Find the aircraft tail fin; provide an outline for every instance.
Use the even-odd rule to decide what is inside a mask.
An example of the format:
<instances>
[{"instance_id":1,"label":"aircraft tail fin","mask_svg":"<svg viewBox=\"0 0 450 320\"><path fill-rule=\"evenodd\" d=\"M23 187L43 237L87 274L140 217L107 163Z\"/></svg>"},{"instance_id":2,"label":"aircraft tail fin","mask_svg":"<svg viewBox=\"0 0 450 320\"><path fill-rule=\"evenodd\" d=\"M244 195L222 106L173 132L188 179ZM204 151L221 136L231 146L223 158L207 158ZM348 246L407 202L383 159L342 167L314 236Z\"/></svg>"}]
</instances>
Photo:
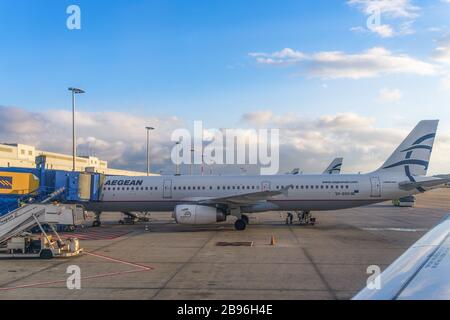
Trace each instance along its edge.
<instances>
[{"instance_id":1,"label":"aircraft tail fin","mask_svg":"<svg viewBox=\"0 0 450 320\"><path fill-rule=\"evenodd\" d=\"M337 158L332 161L332 162L323 173L326 174L340 174L343 161L343 158Z\"/></svg>"},{"instance_id":2,"label":"aircraft tail fin","mask_svg":"<svg viewBox=\"0 0 450 320\"><path fill-rule=\"evenodd\" d=\"M404 172L408 177L422 175L426 175L435 138L439 120L422 120L417 125L400 145L377 172Z\"/></svg>"}]
</instances>

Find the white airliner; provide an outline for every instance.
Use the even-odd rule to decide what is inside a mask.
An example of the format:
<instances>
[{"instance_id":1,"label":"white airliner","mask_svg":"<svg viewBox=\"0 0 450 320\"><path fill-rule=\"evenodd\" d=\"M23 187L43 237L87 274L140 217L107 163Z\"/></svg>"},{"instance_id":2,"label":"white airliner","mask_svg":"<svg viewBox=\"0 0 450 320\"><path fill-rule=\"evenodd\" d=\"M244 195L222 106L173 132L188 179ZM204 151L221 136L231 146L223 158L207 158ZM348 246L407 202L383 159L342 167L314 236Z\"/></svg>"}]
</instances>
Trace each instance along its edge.
<instances>
[{"instance_id":1,"label":"white airliner","mask_svg":"<svg viewBox=\"0 0 450 320\"><path fill-rule=\"evenodd\" d=\"M138 212L151 211L163 211L172 212L177 223L193 225L208 224L225 221L229 215L237 217L235 224L236 230L245 230L249 218L244 214L271 211L306 211L333 210L357 207L399 198L423 192L429 189L446 183L450 180L426 176L433 144L438 124L437 120L421 121L381 167L376 171L366 174L346 174L332 175L328 174L304 175L244 176L167 176L145 177L106 177L100 201L89 203L85 209L97 212L97 218L102 211Z\"/></svg>"}]
</instances>

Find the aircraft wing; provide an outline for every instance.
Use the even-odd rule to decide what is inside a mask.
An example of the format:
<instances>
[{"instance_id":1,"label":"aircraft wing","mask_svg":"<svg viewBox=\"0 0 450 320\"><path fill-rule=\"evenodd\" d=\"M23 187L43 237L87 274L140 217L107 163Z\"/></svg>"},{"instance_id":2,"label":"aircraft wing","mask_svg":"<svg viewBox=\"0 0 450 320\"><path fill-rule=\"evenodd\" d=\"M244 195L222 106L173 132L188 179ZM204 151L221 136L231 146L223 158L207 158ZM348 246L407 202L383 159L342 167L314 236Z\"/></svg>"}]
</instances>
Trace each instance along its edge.
<instances>
[{"instance_id":1,"label":"aircraft wing","mask_svg":"<svg viewBox=\"0 0 450 320\"><path fill-rule=\"evenodd\" d=\"M236 205L240 206L243 205L248 205L255 204L266 201L270 198L275 196L282 195L286 195L289 189L290 189L294 186L290 185L283 188L279 190L273 191L262 191L251 193L225 197L217 198L200 198L190 199L198 204L211 205L215 204Z\"/></svg>"},{"instance_id":2,"label":"aircraft wing","mask_svg":"<svg viewBox=\"0 0 450 320\"><path fill-rule=\"evenodd\" d=\"M426 234L403 254L380 275L381 283L381 290L376 290L364 289L353 298L355 300L450 300L450 213L442 222Z\"/></svg>"},{"instance_id":3,"label":"aircraft wing","mask_svg":"<svg viewBox=\"0 0 450 320\"><path fill-rule=\"evenodd\" d=\"M441 179L437 178L433 178L429 180L419 181L407 181L399 183L399 185L400 189L409 191L418 188L428 188L440 186L440 185L444 185L450 182L450 178Z\"/></svg>"}]
</instances>

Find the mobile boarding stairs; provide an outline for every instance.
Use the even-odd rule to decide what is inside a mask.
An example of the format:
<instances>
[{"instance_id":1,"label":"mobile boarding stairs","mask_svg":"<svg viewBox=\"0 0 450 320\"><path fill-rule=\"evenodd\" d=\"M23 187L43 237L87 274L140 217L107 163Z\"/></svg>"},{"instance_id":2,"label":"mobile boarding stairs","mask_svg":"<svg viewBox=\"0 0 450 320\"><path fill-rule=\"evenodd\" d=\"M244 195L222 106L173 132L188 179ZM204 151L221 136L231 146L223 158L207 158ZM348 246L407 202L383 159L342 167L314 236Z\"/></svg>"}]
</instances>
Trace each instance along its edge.
<instances>
[{"instance_id":1,"label":"mobile boarding stairs","mask_svg":"<svg viewBox=\"0 0 450 320\"><path fill-rule=\"evenodd\" d=\"M73 224L75 206L64 206L57 204L51 204L50 201L63 193L65 188L61 188L51 194L44 200L38 203L28 203L0 217L0 258L40 258L49 259L55 257L67 257L79 255L83 251L79 246L78 239L74 238L66 240L61 239L55 228L56 224ZM37 238L31 236L27 231L37 226L41 229L42 236ZM47 234L43 227L44 224L49 225L55 236Z\"/></svg>"}]
</instances>

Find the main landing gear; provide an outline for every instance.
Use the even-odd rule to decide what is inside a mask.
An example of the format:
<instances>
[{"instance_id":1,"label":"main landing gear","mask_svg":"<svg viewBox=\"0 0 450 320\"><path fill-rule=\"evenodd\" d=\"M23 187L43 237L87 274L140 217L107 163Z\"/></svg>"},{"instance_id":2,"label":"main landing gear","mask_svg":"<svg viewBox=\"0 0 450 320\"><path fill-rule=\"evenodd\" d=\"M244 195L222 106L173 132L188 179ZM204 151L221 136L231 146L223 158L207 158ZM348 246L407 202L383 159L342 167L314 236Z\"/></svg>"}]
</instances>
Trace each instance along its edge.
<instances>
[{"instance_id":1,"label":"main landing gear","mask_svg":"<svg viewBox=\"0 0 450 320\"><path fill-rule=\"evenodd\" d=\"M249 223L249 219L248 216L244 215L242 215L240 219L236 220L235 225L234 225L236 230L238 231L242 231L246 229L246 227Z\"/></svg>"},{"instance_id":2,"label":"main landing gear","mask_svg":"<svg viewBox=\"0 0 450 320\"><path fill-rule=\"evenodd\" d=\"M312 217L312 215L310 211L298 211L297 213L300 225L315 225L316 221L316 218Z\"/></svg>"},{"instance_id":3,"label":"main landing gear","mask_svg":"<svg viewBox=\"0 0 450 320\"><path fill-rule=\"evenodd\" d=\"M95 216L95 220L93 222L92 226L95 227L100 227L101 225L100 217L101 213L102 212L94 212Z\"/></svg>"}]
</instances>

